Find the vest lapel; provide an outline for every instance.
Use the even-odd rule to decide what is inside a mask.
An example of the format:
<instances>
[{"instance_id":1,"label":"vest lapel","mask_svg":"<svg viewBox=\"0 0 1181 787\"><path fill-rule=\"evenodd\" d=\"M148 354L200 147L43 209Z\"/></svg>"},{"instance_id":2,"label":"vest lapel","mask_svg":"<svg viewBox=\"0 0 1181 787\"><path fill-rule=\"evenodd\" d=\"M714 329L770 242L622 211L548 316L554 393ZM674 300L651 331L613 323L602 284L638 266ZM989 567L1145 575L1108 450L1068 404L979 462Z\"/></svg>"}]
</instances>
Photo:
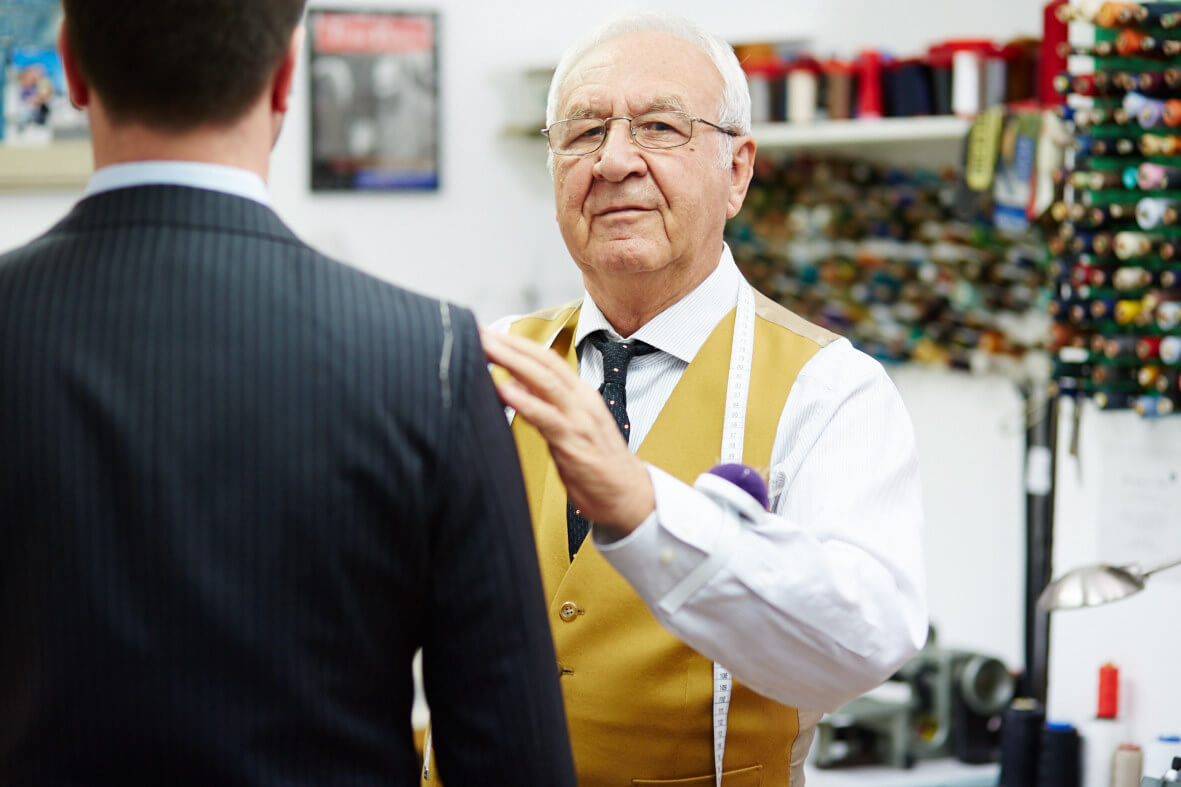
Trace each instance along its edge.
<instances>
[{"instance_id":1,"label":"vest lapel","mask_svg":"<svg viewBox=\"0 0 1181 787\"><path fill-rule=\"evenodd\" d=\"M513 417L512 429L522 461L522 468L534 528L544 590L547 601L552 600L570 566L565 524L566 492L553 462L549 460L548 446L538 431L523 419ZM578 363L574 337L580 310L576 301L542 316L526 318L513 324L513 333L525 336L548 346L566 360L569 366L577 372ZM541 527L549 511L561 510L562 527ZM508 376L504 370L498 367L493 370L493 376L498 382Z\"/></svg>"}]
</instances>

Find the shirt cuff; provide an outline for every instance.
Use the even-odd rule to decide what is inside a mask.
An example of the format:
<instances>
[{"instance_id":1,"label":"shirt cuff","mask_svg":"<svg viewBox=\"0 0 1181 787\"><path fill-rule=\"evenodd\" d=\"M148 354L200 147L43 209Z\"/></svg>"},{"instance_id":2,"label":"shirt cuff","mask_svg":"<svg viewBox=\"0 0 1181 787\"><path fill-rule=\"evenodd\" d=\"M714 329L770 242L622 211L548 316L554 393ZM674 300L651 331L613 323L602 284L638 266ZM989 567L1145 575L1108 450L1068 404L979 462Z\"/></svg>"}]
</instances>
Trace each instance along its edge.
<instances>
[{"instance_id":1,"label":"shirt cuff","mask_svg":"<svg viewBox=\"0 0 1181 787\"><path fill-rule=\"evenodd\" d=\"M632 532L618 539L600 536L597 530L592 535L595 545L612 566L624 576L654 612L670 593L678 589L682 594L688 586L681 584L691 575L696 576L691 585L705 584L724 562L712 559L727 556L730 549L720 549L726 545L732 545L737 534L731 531L741 527L737 517L724 510L706 495L652 465L647 465L655 493L656 509ZM701 575L706 563L715 563L708 576Z\"/></svg>"}]
</instances>

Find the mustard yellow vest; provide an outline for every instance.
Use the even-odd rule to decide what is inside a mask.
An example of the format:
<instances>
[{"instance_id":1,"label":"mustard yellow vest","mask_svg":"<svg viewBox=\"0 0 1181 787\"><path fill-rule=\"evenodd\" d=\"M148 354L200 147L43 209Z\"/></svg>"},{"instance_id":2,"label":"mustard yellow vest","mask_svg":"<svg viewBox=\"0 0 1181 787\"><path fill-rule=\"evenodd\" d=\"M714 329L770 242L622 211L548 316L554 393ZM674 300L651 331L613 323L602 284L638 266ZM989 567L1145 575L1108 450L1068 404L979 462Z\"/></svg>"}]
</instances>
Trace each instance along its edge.
<instances>
[{"instance_id":1,"label":"mustard yellow vest","mask_svg":"<svg viewBox=\"0 0 1181 787\"><path fill-rule=\"evenodd\" d=\"M531 511L576 767L581 787L711 787L715 784L712 723L712 664L662 627L628 583L606 562L589 537L571 563L568 553L565 491L541 435L520 417L513 424ZM684 373L636 455L689 484L719 461L735 312L731 311L717 326ZM723 771L723 787L792 787L801 783L803 762L819 714L806 714L764 697L736 682L731 699ZM744 445L744 463L766 471L779 418L796 374L819 349L836 337L757 294L755 335ZM573 342L578 316L578 302L516 320L509 331L550 346L577 369L577 358Z\"/></svg>"}]
</instances>

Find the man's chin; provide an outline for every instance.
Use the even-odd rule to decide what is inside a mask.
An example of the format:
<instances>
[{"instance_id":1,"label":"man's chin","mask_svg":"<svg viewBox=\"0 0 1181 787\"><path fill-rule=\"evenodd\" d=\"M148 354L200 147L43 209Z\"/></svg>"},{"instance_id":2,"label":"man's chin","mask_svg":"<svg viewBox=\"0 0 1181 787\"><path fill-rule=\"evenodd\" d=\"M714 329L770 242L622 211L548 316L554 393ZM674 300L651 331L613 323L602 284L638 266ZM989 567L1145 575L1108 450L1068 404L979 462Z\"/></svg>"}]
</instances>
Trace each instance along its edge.
<instances>
[{"instance_id":1,"label":"man's chin","mask_svg":"<svg viewBox=\"0 0 1181 787\"><path fill-rule=\"evenodd\" d=\"M640 273L658 270L666 265L668 261L667 250L642 239L628 238L610 240L596 243L586 256L587 266L603 273Z\"/></svg>"}]
</instances>

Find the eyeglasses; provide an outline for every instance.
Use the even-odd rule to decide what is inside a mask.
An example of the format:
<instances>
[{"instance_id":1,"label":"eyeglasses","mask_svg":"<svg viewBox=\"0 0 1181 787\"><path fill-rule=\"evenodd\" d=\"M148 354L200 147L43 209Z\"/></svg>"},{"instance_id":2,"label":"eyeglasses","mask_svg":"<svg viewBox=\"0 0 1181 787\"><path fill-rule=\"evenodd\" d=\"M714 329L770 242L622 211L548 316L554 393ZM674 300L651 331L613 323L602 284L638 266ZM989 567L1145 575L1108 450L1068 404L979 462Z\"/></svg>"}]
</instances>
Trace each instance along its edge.
<instances>
[{"instance_id":1,"label":"eyeglasses","mask_svg":"<svg viewBox=\"0 0 1181 787\"><path fill-rule=\"evenodd\" d=\"M638 146L649 149L667 149L686 145L692 138L694 123L699 122L733 137L737 133L699 117L694 117L679 111L660 111L646 113L635 117L575 118L558 121L540 131L548 138L550 150L557 155L576 156L595 152L603 145L607 134L607 124L614 120L628 120L630 136Z\"/></svg>"}]
</instances>

